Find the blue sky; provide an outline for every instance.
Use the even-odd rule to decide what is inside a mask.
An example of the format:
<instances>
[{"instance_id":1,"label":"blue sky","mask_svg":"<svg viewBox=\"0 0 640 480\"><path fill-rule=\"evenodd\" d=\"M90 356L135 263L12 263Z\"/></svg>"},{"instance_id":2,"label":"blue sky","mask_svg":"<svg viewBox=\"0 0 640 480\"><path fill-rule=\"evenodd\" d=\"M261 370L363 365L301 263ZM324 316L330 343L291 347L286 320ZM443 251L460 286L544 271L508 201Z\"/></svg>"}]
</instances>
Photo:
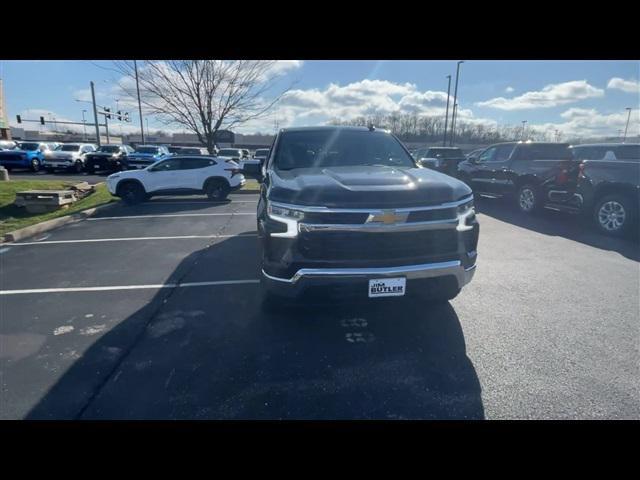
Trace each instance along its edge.
<instances>
[{"instance_id":1,"label":"blue sky","mask_svg":"<svg viewBox=\"0 0 640 480\"><path fill-rule=\"evenodd\" d=\"M523 120L542 129L559 129L566 134L613 135L626 123L626 106L634 109L628 134L640 134L640 123L638 119L640 62L634 61L482 61L470 60L461 65L458 96L462 120L481 123L517 125ZM244 133L274 132L276 118L280 127L324 123L332 117L349 117L370 113L415 112L421 115L443 115L447 84L446 75L455 76L456 61L285 61L280 66L281 77L278 87L294 84L292 90L269 116L237 130ZM99 103L116 108L118 75L101 67L111 67L110 62L68 61L2 61L1 71L10 123L15 126L15 114L22 114L24 118L49 112L58 119L81 120L83 108L90 111L90 104L75 102L76 98L86 98L90 79L95 82ZM128 131L137 127L137 110L129 108L134 121L122 129ZM148 121L151 128L167 128L149 116ZM121 99L120 106L127 105L130 100Z\"/></svg>"}]
</instances>

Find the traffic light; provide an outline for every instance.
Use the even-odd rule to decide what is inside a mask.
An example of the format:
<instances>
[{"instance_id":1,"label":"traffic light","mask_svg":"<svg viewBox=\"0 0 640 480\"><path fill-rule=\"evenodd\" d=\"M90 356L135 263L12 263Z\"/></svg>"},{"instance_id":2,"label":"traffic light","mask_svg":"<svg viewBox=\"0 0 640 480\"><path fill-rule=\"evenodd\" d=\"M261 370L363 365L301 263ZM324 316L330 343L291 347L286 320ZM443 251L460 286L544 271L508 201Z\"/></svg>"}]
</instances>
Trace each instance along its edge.
<instances>
[{"instance_id":1,"label":"traffic light","mask_svg":"<svg viewBox=\"0 0 640 480\"><path fill-rule=\"evenodd\" d=\"M15 116L17 117L17 122L18 124L22 123L21 116L19 115Z\"/></svg>"},{"instance_id":2,"label":"traffic light","mask_svg":"<svg viewBox=\"0 0 640 480\"><path fill-rule=\"evenodd\" d=\"M129 112L125 112L124 117L125 122L129 122L130 120L129 116Z\"/></svg>"},{"instance_id":3,"label":"traffic light","mask_svg":"<svg viewBox=\"0 0 640 480\"><path fill-rule=\"evenodd\" d=\"M111 115L110 114L106 114L108 115L105 115L105 118L111 119ZM105 108L104 111L106 112L110 112L110 108Z\"/></svg>"},{"instance_id":4,"label":"traffic light","mask_svg":"<svg viewBox=\"0 0 640 480\"><path fill-rule=\"evenodd\" d=\"M45 120L43 116L40 116L40 121L41 125L45 125Z\"/></svg>"},{"instance_id":5,"label":"traffic light","mask_svg":"<svg viewBox=\"0 0 640 480\"><path fill-rule=\"evenodd\" d=\"M120 122L122 119L121 111L117 111L117 118Z\"/></svg>"}]
</instances>

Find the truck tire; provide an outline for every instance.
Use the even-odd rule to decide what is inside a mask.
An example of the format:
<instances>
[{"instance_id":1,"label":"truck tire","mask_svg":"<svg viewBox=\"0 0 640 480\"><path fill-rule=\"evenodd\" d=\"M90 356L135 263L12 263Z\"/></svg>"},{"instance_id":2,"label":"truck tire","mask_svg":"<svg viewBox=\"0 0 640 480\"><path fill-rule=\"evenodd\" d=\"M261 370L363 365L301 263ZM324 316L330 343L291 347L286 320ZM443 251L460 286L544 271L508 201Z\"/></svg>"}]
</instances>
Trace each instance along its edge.
<instances>
[{"instance_id":1,"label":"truck tire","mask_svg":"<svg viewBox=\"0 0 640 480\"><path fill-rule=\"evenodd\" d=\"M520 212L527 214L532 214L537 212L541 209L542 203L538 189L533 185L528 183L520 186L516 194L516 206Z\"/></svg>"},{"instance_id":2,"label":"truck tire","mask_svg":"<svg viewBox=\"0 0 640 480\"><path fill-rule=\"evenodd\" d=\"M94 164L87 166L87 173L91 175L95 175L96 173L96 168Z\"/></svg>"},{"instance_id":3,"label":"truck tire","mask_svg":"<svg viewBox=\"0 0 640 480\"><path fill-rule=\"evenodd\" d=\"M74 167L74 172L80 174L78 173L82 173L84 169L84 167L83 163L79 160L75 162Z\"/></svg>"},{"instance_id":4,"label":"truck tire","mask_svg":"<svg viewBox=\"0 0 640 480\"><path fill-rule=\"evenodd\" d=\"M228 194L230 190L228 184L222 180L215 179L208 181L205 188L205 192L208 198L213 201L221 201L227 198Z\"/></svg>"},{"instance_id":5,"label":"truck tire","mask_svg":"<svg viewBox=\"0 0 640 480\"><path fill-rule=\"evenodd\" d=\"M143 187L139 183L130 181L122 184L118 186L117 191L119 197L128 205L133 205L138 204L146 200L146 193Z\"/></svg>"},{"instance_id":6,"label":"truck tire","mask_svg":"<svg viewBox=\"0 0 640 480\"><path fill-rule=\"evenodd\" d=\"M592 217L595 226L598 231L607 235L618 237L624 236L631 232L638 219L638 205L632 201L629 197L619 194L612 194L604 196L597 201L594 208Z\"/></svg>"}]
</instances>

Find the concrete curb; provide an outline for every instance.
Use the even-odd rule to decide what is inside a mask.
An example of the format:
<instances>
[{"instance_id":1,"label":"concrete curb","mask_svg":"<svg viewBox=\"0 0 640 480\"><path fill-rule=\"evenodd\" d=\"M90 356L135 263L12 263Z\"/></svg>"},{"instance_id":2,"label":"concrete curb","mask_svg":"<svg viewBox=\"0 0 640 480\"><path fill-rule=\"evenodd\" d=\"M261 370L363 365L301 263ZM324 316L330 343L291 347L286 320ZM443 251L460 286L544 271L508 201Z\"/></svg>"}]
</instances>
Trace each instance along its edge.
<instances>
[{"instance_id":1,"label":"concrete curb","mask_svg":"<svg viewBox=\"0 0 640 480\"><path fill-rule=\"evenodd\" d=\"M112 203L88 209L69 215L45 221L4 234L0 245L21 240L32 236L41 233L69 224L78 222L90 217L99 211L103 211L116 206L120 202L110 202Z\"/></svg>"}]
</instances>

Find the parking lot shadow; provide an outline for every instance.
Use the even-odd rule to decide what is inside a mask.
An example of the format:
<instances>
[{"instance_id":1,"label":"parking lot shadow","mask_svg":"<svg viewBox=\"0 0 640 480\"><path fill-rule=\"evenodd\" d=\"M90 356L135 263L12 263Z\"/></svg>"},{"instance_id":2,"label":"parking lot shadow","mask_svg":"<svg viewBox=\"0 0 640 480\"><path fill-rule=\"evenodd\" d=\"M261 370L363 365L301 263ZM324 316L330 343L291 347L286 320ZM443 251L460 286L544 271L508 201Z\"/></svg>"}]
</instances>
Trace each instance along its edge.
<instances>
[{"instance_id":1,"label":"parking lot shadow","mask_svg":"<svg viewBox=\"0 0 640 480\"><path fill-rule=\"evenodd\" d=\"M640 262L640 242L638 236L630 238L614 238L599 233L592 228L587 219L582 216L546 209L532 215L526 215L518 211L508 200L483 197L476 196L476 202L479 213L489 216L501 221L505 222L543 234L553 236L559 236L597 248L610 251L614 251L629 259Z\"/></svg>"},{"instance_id":2,"label":"parking lot shadow","mask_svg":"<svg viewBox=\"0 0 640 480\"><path fill-rule=\"evenodd\" d=\"M257 282L161 289L148 304L104 334L84 352L29 413L27 418L140 419L484 419L480 384L472 362L467 358L463 329L451 303L431 304L413 299L378 299L374 302L324 305L302 303L268 315L261 310ZM228 238L196 252L183 260L167 283L203 282L208 274L210 280L257 279L259 271L255 240Z\"/></svg>"}]
</instances>

